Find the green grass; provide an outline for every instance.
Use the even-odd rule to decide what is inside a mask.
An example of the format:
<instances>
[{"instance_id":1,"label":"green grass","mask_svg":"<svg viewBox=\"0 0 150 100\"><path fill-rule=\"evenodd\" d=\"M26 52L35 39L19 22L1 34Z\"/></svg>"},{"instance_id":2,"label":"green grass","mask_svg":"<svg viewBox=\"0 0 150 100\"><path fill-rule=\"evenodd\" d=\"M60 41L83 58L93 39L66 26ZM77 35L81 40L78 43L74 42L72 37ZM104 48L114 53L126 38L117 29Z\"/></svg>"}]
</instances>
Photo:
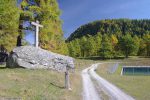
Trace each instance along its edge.
<instances>
[{"instance_id":1,"label":"green grass","mask_svg":"<svg viewBox=\"0 0 150 100\"><path fill-rule=\"evenodd\" d=\"M61 97L62 94L66 92L68 92L63 88L64 86L64 78L62 74L60 72L58 75L58 73L46 70L36 70L18 69L1 69L0 72L0 97L14 97L18 98L19 97L27 100L28 99L34 100L39 99L39 100L43 99L47 99L51 98L51 100L56 100L62 98L67 98L65 97Z\"/></svg>"},{"instance_id":2,"label":"green grass","mask_svg":"<svg viewBox=\"0 0 150 100\"><path fill-rule=\"evenodd\" d=\"M127 63L120 64L119 68L117 70L114 74L110 74L108 71L109 67L110 69L111 64L104 64L100 66L97 70L97 73L101 76L103 77L110 82L114 84L118 87L124 91L128 94L132 96L138 100L149 100L150 96L150 76L143 76L137 75L139 76L135 76L131 75L133 76L128 75L122 76L120 75L122 67L122 65L140 65L137 63L140 63L142 65L143 62L143 65L150 65L149 59L144 59L146 60L140 59L130 59L123 61ZM128 63L126 62L130 62Z\"/></svg>"},{"instance_id":3,"label":"green grass","mask_svg":"<svg viewBox=\"0 0 150 100\"><path fill-rule=\"evenodd\" d=\"M3 97L16 98L20 98L24 100L75 100L82 100L82 84L81 71L85 68L90 66L91 64L100 62L102 61L95 60L97 61L91 60L86 60L76 59L75 64L75 68L76 66L74 73L71 73L70 77L71 85L72 90L70 91L64 89L64 73L59 73L54 71L48 70L33 70L18 68L11 69L7 68L4 67L6 66L0 66L0 100L2 96ZM140 100L148 100L150 97L150 88L148 83L150 83L150 77L148 76L120 76L120 70L119 68L115 74L109 74L107 71L108 65L103 65L103 67L97 70L99 74L118 86L129 94L130 94L134 97L138 98ZM131 61L131 63L133 59L130 59L126 60L120 60L124 62L124 65L128 65L130 63L125 63ZM144 64L149 64L146 60L142 60L143 65ZM140 60L134 59L135 62L139 62L141 64ZM108 61L114 62L115 61L107 60Z\"/></svg>"},{"instance_id":4,"label":"green grass","mask_svg":"<svg viewBox=\"0 0 150 100\"><path fill-rule=\"evenodd\" d=\"M81 71L86 67L90 66L90 64L95 63L97 63L91 60L81 60L77 59L75 62L75 64L76 68L74 72L70 74L70 79L72 91L69 91L64 88L64 73L59 73L54 71L48 70L32 70L20 68L8 69L10 68L5 68L5 66L0 66L0 100L2 97L9 98L20 98L24 100L81 100L82 98L82 86Z\"/></svg>"}]
</instances>

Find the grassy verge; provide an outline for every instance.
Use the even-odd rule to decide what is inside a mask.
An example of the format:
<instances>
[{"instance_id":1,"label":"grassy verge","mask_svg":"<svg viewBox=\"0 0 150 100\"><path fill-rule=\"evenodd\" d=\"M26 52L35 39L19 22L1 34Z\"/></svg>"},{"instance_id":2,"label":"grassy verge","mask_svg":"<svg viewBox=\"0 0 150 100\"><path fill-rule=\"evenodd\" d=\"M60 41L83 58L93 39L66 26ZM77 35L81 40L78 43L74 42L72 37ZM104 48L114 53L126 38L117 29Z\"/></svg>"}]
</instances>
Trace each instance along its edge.
<instances>
[{"instance_id":1,"label":"grassy verge","mask_svg":"<svg viewBox=\"0 0 150 100\"><path fill-rule=\"evenodd\" d=\"M100 66L97 70L97 72L98 74L106 79L120 88L128 94L132 96L138 100L149 100L150 96L150 84L149 86L150 80L150 76L122 76L120 74L122 65L150 65L150 59L130 59L122 61L125 63L121 64L120 65L116 72L112 74L109 73L108 70L110 68L111 64L104 64Z\"/></svg>"},{"instance_id":2,"label":"grassy verge","mask_svg":"<svg viewBox=\"0 0 150 100\"><path fill-rule=\"evenodd\" d=\"M91 64L101 62L97 60L96 61L92 60L85 60L77 59L75 62L76 69L75 70L70 76L71 86L72 90L70 91L64 89L64 73L59 73L54 71L48 70L31 70L19 68L11 69L5 68L5 66L0 66L0 99L4 97L9 98L20 98L24 100L75 100L81 100L82 98L82 80L80 75L82 70L85 68L90 66ZM111 65L102 65L101 68L97 70L99 74L118 86L129 94L130 94L134 97L140 100L148 100L150 97L149 95L150 87L148 86L150 82L150 77L148 76L120 76L120 69L118 69L116 73L112 74L109 74L107 70ZM133 63L132 59L127 59L129 60L123 60L124 64L127 65L130 63L125 63L130 61ZM143 60L142 59L143 64L150 64L146 62L148 61ZM134 62L140 61L142 60L136 59Z\"/></svg>"},{"instance_id":3,"label":"grassy verge","mask_svg":"<svg viewBox=\"0 0 150 100\"><path fill-rule=\"evenodd\" d=\"M75 63L76 68L74 72L70 74L71 88L73 89L70 91L64 89L64 73L59 73L54 71L48 70L33 70L18 68L11 69L7 68L4 67L6 66L0 66L0 99L3 98L20 98L24 100L81 100L82 98L82 80L80 74L83 68L90 66L90 64L95 63L97 63L91 60L76 60Z\"/></svg>"},{"instance_id":4,"label":"grassy verge","mask_svg":"<svg viewBox=\"0 0 150 100\"><path fill-rule=\"evenodd\" d=\"M75 97L79 99L80 99L80 94L78 94L80 90L78 89L73 89L75 88L74 86L80 87L80 85L81 84L77 83L77 78L79 82L80 80L80 78L78 74L71 75L72 86L73 90L72 91L68 91L64 89L64 75L63 73L59 73L47 70L36 70L18 69L1 69L0 72L0 97L20 98L27 100L39 100L44 99L49 100L70 100L70 98ZM76 99L71 99L74 100Z\"/></svg>"}]
</instances>

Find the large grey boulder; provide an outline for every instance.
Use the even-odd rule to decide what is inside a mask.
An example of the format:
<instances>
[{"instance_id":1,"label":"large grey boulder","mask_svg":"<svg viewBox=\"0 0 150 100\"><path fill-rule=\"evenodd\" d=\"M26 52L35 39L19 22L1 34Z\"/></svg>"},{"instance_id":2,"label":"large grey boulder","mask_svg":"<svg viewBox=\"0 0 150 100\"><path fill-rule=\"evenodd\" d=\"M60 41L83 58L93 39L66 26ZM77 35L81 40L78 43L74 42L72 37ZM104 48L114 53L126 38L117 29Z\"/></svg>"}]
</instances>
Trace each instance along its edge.
<instances>
[{"instance_id":1,"label":"large grey boulder","mask_svg":"<svg viewBox=\"0 0 150 100\"><path fill-rule=\"evenodd\" d=\"M22 47L17 47L13 49L13 50L10 54L7 61L6 66L12 68L17 67L21 67L31 69L53 69L61 72L65 72L67 68L68 69L73 69L74 67L74 59L70 57L66 56L65 56L48 51L40 48L38 48L31 46L20 46Z\"/></svg>"}]
</instances>

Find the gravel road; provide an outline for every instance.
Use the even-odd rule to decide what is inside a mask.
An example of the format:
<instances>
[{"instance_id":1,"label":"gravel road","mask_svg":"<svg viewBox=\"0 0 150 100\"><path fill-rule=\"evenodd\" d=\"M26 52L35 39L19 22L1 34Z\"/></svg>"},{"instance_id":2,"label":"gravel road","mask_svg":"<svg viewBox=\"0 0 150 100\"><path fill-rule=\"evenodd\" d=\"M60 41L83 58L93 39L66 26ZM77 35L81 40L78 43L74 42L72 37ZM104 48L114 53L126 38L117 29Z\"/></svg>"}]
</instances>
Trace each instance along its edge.
<instances>
[{"instance_id":1,"label":"gravel road","mask_svg":"<svg viewBox=\"0 0 150 100\"><path fill-rule=\"evenodd\" d=\"M97 83L99 88L102 88L100 89L104 91L103 92L109 97L109 100L133 100L135 99L125 93L120 89L103 78L98 75L95 71L98 66L99 65L103 63L96 63L98 64L94 64L90 66L91 67L85 69L82 71L83 87L83 100L100 100L102 99L98 92L99 91L95 89L98 89L94 87L97 87L95 86L96 84L94 84L93 80L97 82L95 83Z\"/></svg>"},{"instance_id":2,"label":"gravel road","mask_svg":"<svg viewBox=\"0 0 150 100\"><path fill-rule=\"evenodd\" d=\"M101 100L99 96L97 90L96 92L96 88L95 88L90 76L89 76L88 72L89 68L86 69L82 71L83 87L83 100Z\"/></svg>"}]
</instances>

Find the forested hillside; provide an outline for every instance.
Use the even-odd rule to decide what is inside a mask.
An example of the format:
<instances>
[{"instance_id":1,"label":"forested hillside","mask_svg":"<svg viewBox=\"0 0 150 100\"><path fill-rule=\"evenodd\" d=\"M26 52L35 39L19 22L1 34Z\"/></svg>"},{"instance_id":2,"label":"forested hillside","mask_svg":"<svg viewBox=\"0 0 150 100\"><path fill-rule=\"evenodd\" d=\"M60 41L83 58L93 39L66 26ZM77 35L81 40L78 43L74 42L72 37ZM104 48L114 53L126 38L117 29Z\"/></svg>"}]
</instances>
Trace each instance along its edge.
<instances>
[{"instance_id":1,"label":"forested hillside","mask_svg":"<svg viewBox=\"0 0 150 100\"><path fill-rule=\"evenodd\" d=\"M104 20L92 22L87 24L80 27L73 33L71 35L67 40L68 44L69 52L70 55L74 57L85 57L96 56L100 56L104 58L111 58L121 56L129 57L127 56L131 55L146 56L150 56L150 20L138 20L120 19L116 19L112 20Z\"/></svg>"}]
</instances>

